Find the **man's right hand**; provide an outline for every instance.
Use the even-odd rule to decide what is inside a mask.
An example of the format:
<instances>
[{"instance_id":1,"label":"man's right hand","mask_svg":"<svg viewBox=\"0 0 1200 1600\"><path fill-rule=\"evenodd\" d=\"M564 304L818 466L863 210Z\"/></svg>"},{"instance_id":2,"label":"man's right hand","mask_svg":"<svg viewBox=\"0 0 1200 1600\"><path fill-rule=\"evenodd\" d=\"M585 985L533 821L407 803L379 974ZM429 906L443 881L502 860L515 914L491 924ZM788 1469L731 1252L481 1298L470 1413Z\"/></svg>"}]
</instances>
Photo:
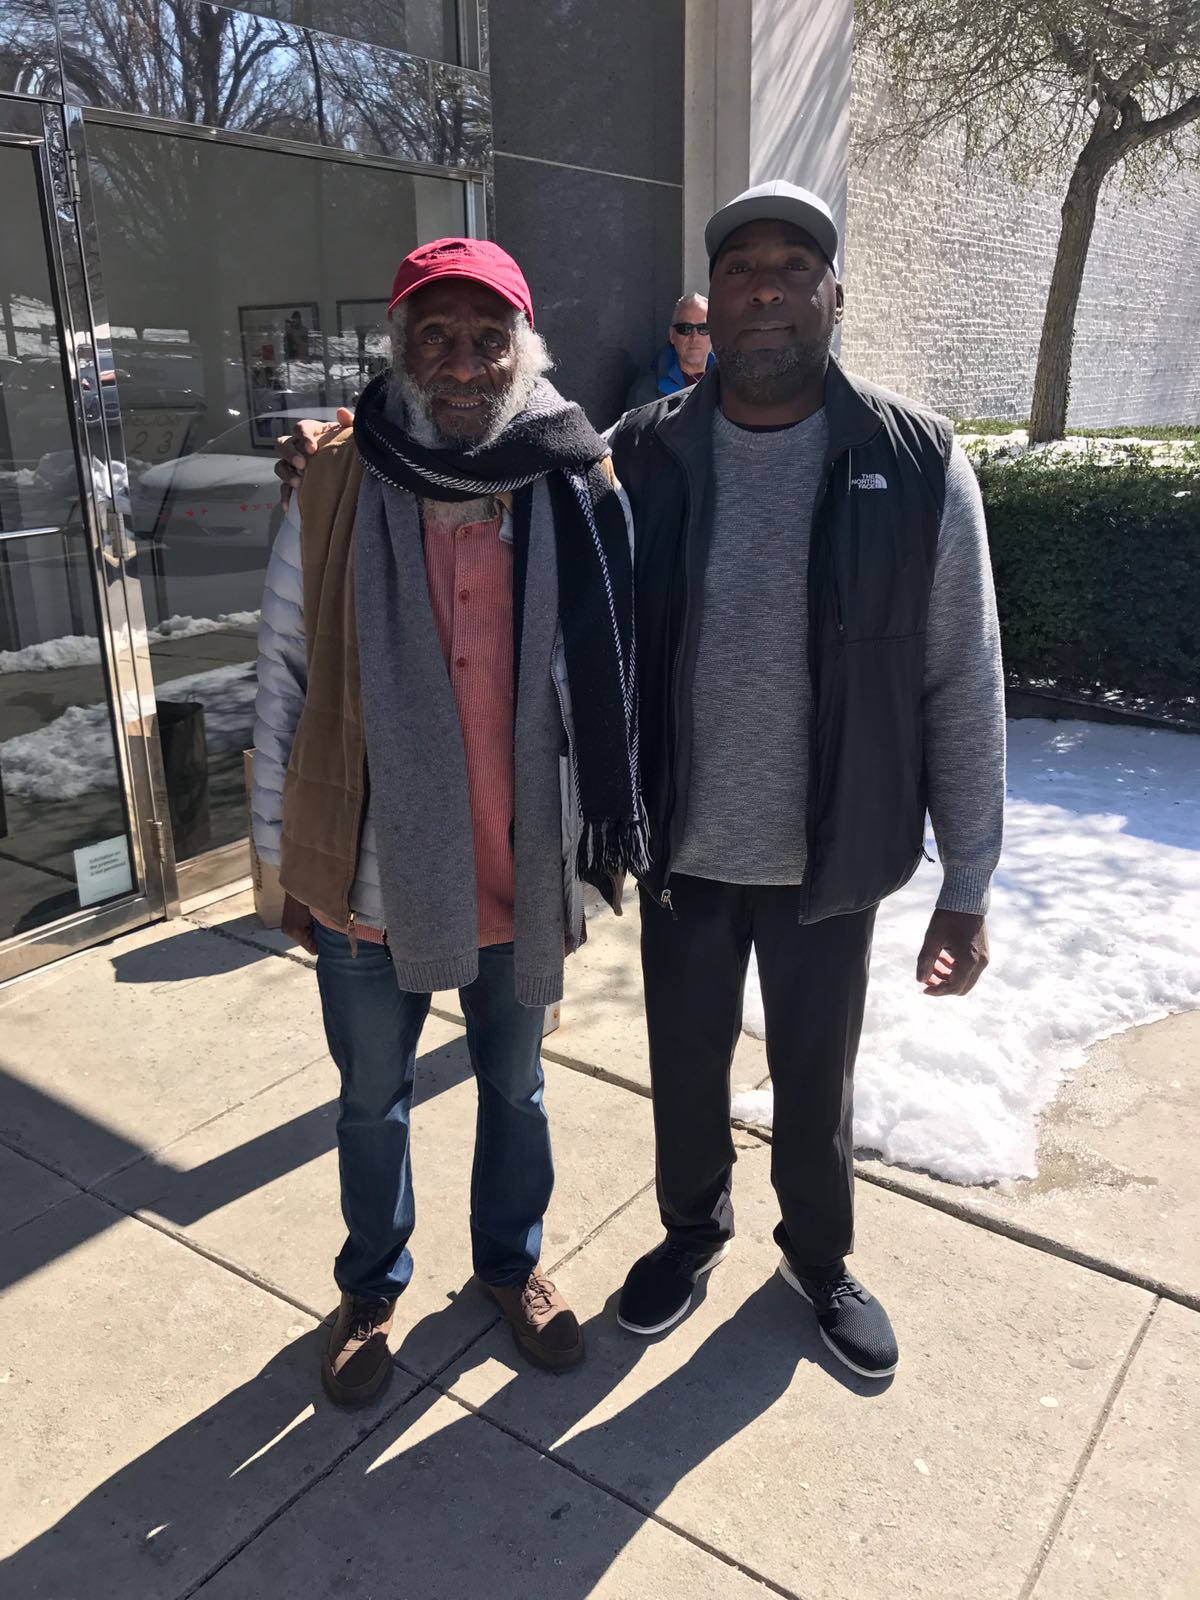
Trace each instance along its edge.
<instances>
[{"instance_id":1,"label":"man's right hand","mask_svg":"<svg viewBox=\"0 0 1200 1600\"><path fill-rule=\"evenodd\" d=\"M310 908L297 900L289 894L285 893L281 924L281 932L294 943L299 945L311 955L317 955L317 948Z\"/></svg>"},{"instance_id":2,"label":"man's right hand","mask_svg":"<svg viewBox=\"0 0 1200 1600\"><path fill-rule=\"evenodd\" d=\"M343 407L337 409L337 422L325 423L311 419L302 419L297 422L291 434L277 437L275 447L278 458L274 469L283 486L281 493L281 503L286 508L293 490L299 487L308 457L316 451L319 441L329 432L353 424L353 411Z\"/></svg>"}]
</instances>

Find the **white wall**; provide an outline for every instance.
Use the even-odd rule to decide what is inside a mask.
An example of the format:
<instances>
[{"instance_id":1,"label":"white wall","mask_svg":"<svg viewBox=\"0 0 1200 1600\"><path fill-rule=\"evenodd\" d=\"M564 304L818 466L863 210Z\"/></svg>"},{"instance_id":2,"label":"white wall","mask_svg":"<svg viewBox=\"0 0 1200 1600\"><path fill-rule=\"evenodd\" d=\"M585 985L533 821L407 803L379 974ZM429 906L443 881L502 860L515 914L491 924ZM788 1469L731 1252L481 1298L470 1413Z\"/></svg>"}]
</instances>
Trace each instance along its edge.
<instances>
[{"instance_id":1,"label":"white wall","mask_svg":"<svg viewBox=\"0 0 1200 1600\"><path fill-rule=\"evenodd\" d=\"M951 133L935 141L912 168L895 159L863 159L863 141L887 113L883 73L869 51L855 54L851 123L844 358L855 372L956 416L1024 419L1028 412L1043 310L1058 238L1060 190L1020 187L995 174L965 173L960 140ZM1200 421L1200 177L1172 179L1163 197L1132 200L1111 187L1098 217L1077 324L1069 422L1077 427Z\"/></svg>"},{"instance_id":2,"label":"white wall","mask_svg":"<svg viewBox=\"0 0 1200 1600\"><path fill-rule=\"evenodd\" d=\"M687 0L685 36L684 159L684 257L686 282L701 285L708 279L702 228L713 211L747 187L782 177L823 195L841 226L845 218L853 0Z\"/></svg>"}]
</instances>

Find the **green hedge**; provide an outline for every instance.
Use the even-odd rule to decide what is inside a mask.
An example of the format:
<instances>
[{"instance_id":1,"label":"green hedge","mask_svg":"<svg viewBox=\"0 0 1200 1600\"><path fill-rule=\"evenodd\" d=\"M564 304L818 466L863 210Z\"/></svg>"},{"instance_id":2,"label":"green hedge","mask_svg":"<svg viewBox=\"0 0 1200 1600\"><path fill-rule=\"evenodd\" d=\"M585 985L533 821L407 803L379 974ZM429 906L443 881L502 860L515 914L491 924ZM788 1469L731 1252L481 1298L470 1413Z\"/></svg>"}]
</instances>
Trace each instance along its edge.
<instances>
[{"instance_id":1,"label":"green hedge","mask_svg":"<svg viewBox=\"0 0 1200 1600\"><path fill-rule=\"evenodd\" d=\"M1052 679L1063 685L1175 700L1200 694L1200 449L1176 454L1168 464L1148 451L1124 446L1112 460L1090 454L1068 459L1039 452L976 466L986 508L1007 671L1018 680Z\"/></svg>"}]
</instances>

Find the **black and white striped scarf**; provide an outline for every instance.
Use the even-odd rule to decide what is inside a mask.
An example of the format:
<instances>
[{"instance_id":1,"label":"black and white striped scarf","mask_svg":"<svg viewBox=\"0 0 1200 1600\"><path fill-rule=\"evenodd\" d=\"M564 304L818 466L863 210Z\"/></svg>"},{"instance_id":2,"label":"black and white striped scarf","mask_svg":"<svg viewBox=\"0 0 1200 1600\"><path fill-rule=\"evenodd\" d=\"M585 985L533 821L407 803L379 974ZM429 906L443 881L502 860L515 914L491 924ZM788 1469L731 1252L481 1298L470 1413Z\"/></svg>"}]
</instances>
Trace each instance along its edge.
<instances>
[{"instance_id":1,"label":"black and white striped scarf","mask_svg":"<svg viewBox=\"0 0 1200 1600\"><path fill-rule=\"evenodd\" d=\"M609 450L580 407L565 400L544 377L538 381L526 405L493 442L474 450L430 449L391 419L397 412L388 403L389 374L382 374L368 385L356 407L355 440L365 468L382 481L423 498L458 502L507 492L514 496L514 631L518 665L532 485L546 477L554 516L559 605L575 729L576 786L584 822L578 864L580 877L608 891L604 879L647 870L648 832L638 773L638 722L632 555L624 512L604 460Z\"/></svg>"}]
</instances>

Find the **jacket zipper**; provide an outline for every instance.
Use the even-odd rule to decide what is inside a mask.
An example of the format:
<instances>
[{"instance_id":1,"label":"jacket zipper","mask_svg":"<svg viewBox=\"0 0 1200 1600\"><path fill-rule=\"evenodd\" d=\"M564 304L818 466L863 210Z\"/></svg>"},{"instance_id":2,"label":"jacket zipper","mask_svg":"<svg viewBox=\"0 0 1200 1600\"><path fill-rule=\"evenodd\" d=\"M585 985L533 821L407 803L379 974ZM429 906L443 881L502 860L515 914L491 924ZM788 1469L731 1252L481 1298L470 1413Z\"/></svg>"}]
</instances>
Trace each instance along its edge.
<instances>
[{"instance_id":1,"label":"jacket zipper","mask_svg":"<svg viewBox=\"0 0 1200 1600\"><path fill-rule=\"evenodd\" d=\"M582 809L576 786L576 763L573 718L568 716L564 691L555 668L559 659L559 641L557 635L551 661L551 676L559 707L567 749L570 788L580 826L583 827ZM573 940L572 951L580 947L576 937L574 926L566 926L570 918L571 909L567 899L565 881L563 887L564 923L568 936ZM572 871L578 873L578 860L572 864ZM514 704L514 753L515 741L516 708ZM614 909L614 915L621 915L619 903Z\"/></svg>"},{"instance_id":2,"label":"jacket zipper","mask_svg":"<svg viewBox=\"0 0 1200 1600\"><path fill-rule=\"evenodd\" d=\"M809 921L811 911L815 834L815 806L817 779L817 763L816 708L815 703L810 707L808 791L806 795L805 820L806 859L801 888L802 922ZM843 640L845 631L840 579L835 552L831 547L830 554L832 581L834 621L839 640ZM812 632L811 588L805 595L809 610L809 626L808 649L810 680L814 690L816 686L813 669L819 646ZM813 535L818 537L817 516L822 516L836 470L836 461L828 468L814 518Z\"/></svg>"},{"instance_id":3,"label":"jacket zipper","mask_svg":"<svg viewBox=\"0 0 1200 1600\"><path fill-rule=\"evenodd\" d=\"M685 499L683 529L683 568L684 600L678 646L672 668L672 692L671 709L674 721L674 740L670 776L670 800L665 842L668 852L664 864L662 887L658 899L660 907L668 911L674 920L678 920L669 886L673 857L671 838L674 827L678 793L676 781L679 731L682 720L682 673L688 638L692 603L692 591L689 556L689 531L692 513L692 486L686 463L665 439L663 444L682 470L685 487Z\"/></svg>"}]
</instances>

